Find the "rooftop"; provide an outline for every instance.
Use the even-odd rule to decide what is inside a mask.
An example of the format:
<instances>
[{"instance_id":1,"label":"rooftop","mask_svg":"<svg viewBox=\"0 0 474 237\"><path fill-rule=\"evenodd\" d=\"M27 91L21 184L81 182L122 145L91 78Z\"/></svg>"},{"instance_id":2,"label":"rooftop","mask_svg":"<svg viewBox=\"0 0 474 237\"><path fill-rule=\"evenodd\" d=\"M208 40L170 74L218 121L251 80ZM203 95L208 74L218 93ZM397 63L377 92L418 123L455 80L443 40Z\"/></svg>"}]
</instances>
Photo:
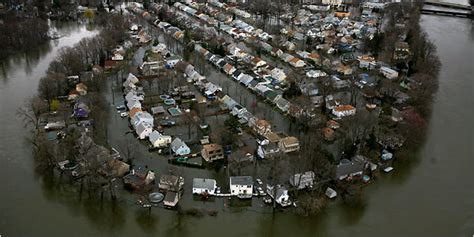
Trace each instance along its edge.
<instances>
[{"instance_id":1,"label":"rooftop","mask_svg":"<svg viewBox=\"0 0 474 237\"><path fill-rule=\"evenodd\" d=\"M212 190L216 187L216 180L212 179L200 178L194 178L193 181L193 188L205 189Z\"/></svg>"},{"instance_id":2,"label":"rooftop","mask_svg":"<svg viewBox=\"0 0 474 237\"><path fill-rule=\"evenodd\" d=\"M351 105L342 105L335 107L334 110L337 111L345 111L354 110L355 108Z\"/></svg>"},{"instance_id":3,"label":"rooftop","mask_svg":"<svg viewBox=\"0 0 474 237\"><path fill-rule=\"evenodd\" d=\"M253 185L253 180L252 176L231 176L230 179L230 185Z\"/></svg>"}]
</instances>

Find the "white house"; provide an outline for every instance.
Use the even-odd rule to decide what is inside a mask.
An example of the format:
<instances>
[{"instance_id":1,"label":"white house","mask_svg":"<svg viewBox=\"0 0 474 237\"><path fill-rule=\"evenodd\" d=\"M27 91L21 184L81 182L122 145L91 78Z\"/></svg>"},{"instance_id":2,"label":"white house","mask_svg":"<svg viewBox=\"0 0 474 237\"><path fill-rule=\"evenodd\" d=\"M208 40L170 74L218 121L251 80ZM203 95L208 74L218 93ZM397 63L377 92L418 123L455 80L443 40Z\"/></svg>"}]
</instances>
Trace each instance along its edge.
<instances>
[{"instance_id":1,"label":"white house","mask_svg":"<svg viewBox=\"0 0 474 237\"><path fill-rule=\"evenodd\" d=\"M253 178L250 176L231 176L230 179L230 187L231 195L236 196L240 198L251 198L253 194Z\"/></svg>"},{"instance_id":2,"label":"white house","mask_svg":"<svg viewBox=\"0 0 474 237\"><path fill-rule=\"evenodd\" d=\"M180 138L176 138L172 141L171 146L171 148L173 152L177 155L183 156L186 155L190 154L191 152L190 148L187 146L185 142L183 142Z\"/></svg>"},{"instance_id":3,"label":"white house","mask_svg":"<svg viewBox=\"0 0 474 237\"><path fill-rule=\"evenodd\" d=\"M264 159L280 153L280 149L277 143L269 143L265 145L259 145L257 149L257 154L260 158Z\"/></svg>"},{"instance_id":4,"label":"white house","mask_svg":"<svg viewBox=\"0 0 474 237\"><path fill-rule=\"evenodd\" d=\"M275 202L282 206L282 207L286 207L291 205L291 202L289 198L288 190L281 185L273 186L271 186L267 185L267 193L271 198L275 200Z\"/></svg>"},{"instance_id":5,"label":"white house","mask_svg":"<svg viewBox=\"0 0 474 237\"><path fill-rule=\"evenodd\" d=\"M213 179L199 178L194 178L193 181L193 188L192 190L193 194L200 195L214 195L217 187L216 182L217 181Z\"/></svg>"},{"instance_id":6,"label":"white house","mask_svg":"<svg viewBox=\"0 0 474 237\"><path fill-rule=\"evenodd\" d=\"M166 59L166 65L171 68L175 68L173 67L179 62L183 60L178 56L171 56Z\"/></svg>"},{"instance_id":7,"label":"white house","mask_svg":"<svg viewBox=\"0 0 474 237\"><path fill-rule=\"evenodd\" d=\"M204 85L205 90L204 92L207 96L212 95L220 91L222 91L222 88L210 82L209 82Z\"/></svg>"},{"instance_id":8,"label":"white house","mask_svg":"<svg viewBox=\"0 0 474 237\"><path fill-rule=\"evenodd\" d=\"M287 77L283 70L279 68L276 67L271 70L271 76L277 80L281 82L282 81L286 80Z\"/></svg>"},{"instance_id":9,"label":"white house","mask_svg":"<svg viewBox=\"0 0 474 237\"><path fill-rule=\"evenodd\" d=\"M251 76L247 74L243 73L240 76L239 74L238 80L243 84L246 86L248 86L250 83L254 78Z\"/></svg>"},{"instance_id":10,"label":"white house","mask_svg":"<svg viewBox=\"0 0 474 237\"><path fill-rule=\"evenodd\" d=\"M336 197L337 196L337 192L333 189L329 187L328 187L325 192L325 194L328 198L332 199Z\"/></svg>"},{"instance_id":11,"label":"white house","mask_svg":"<svg viewBox=\"0 0 474 237\"><path fill-rule=\"evenodd\" d=\"M153 147L158 148L162 147L166 147L169 143L170 144L172 139L171 136L162 134L157 131L153 131L149 136L149 140Z\"/></svg>"},{"instance_id":12,"label":"white house","mask_svg":"<svg viewBox=\"0 0 474 237\"><path fill-rule=\"evenodd\" d=\"M134 108L140 108L141 110L141 103L137 100L131 100L127 102L127 107L130 111L131 110Z\"/></svg>"},{"instance_id":13,"label":"white house","mask_svg":"<svg viewBox=\"0 0 474 237\"><path fill-rule=\"evenodd\" d=\"M289 110L290 104L287 100L281 97L280 99L279 97L279 99L275 101L276 106L283 112L287 112Z\"/></svg>"},{"instance_id":14,"label":"white house","mask_svg":"<svg viewBox=\"0 0 474 237\"><path fill-rule=\"evenodd\" d=\"M341 0L322 0L322 4L327 5L338 5L342 4L343 1Z\"/></svg>"},{"instance_id":15,"label":"white house","mask_svg":"<svg viewBox=\"0 0 474 237\"><path fill-rule=\"evenodd\" d=\"M387 79L396 79L398 76L398 72L388 67L381 67L380 69L380 73L384 75Z\"/></svg>"},{"instance_id":16,"label":"white house","mask_svg":"<svg viewBox=\"0 0 474 237\"><path fill-rule=\"evenodd\" d=\"M235 104L231 111L231 114L235 116L238 116L242 114L248 110L246 108L241 106L240 104L236 104L236 106Z\"/></svg>"},{"instance_id":17,"label":"white house","mask_svg":"<svg viewBox=\"0 0 474 237\"><path fill-rule=\"evenodd\" d=\"M298 68L303 67L306 65L304 61L298 58L294 57L295 58L291 59L289 63L294 67Z\"/></svg>"},{"instance_id":18,"label":"white house","mask_svg":"<svg viewBox=\"0 0 474 237\"><path fill-rule=\"evenodd\" d=\"M342 105L334 107L332 111L333 115L334 115L340 118L342 117L354 115L356 112L356 108L351 105Z\"/></svg>"},{"instance_id":19,"label":"white house","mask_svg":"<svg viewBox=\"0 0 474 237\"><path fill-rule=\"evenodd\" d=\"M152 52L155 53L161 53L165 51L166 49L166 45L161 43L157 44L159 45L153 46L152 47Z\"/></svg>"},{"instance_id":20,"label":"white house","mask_svg":"<svg viewBox=\"0 0 474 237\"><path fill-rule=\"evenodd\" d=\"M152 115L147 112L140 111L136 113L135 114L131 119L131 123L135 128L139 123L144 122L154 125L154 119Z\"/></svg>"},{"instance_id":21,"label":"white house","mask_svg":"<svg viewBox=\"0 0 474 237\"><path fill-rule=\"evenodd\" d=\"M124 81L123 86L123 87L127 87L134 88L136 87L135 84L138 83L139 79L133 74L131 73L130 72L126 80Z\"/></svg>"},{"instance_id":22,"label":"white house","mask_svg":"<svg viewBox=\"0 0 474 237\"><path fill-rule=\"evenodd\" d=\"M324 72L320 70L311 70L306 73L307 78L308 77L313 78L323 77L328 75Z\"/></svg>"},{"instance_id":23,"label":"white house","mask_svg":"<svg viewBox=\"0 0 474 237\"><path fill-rule=\"evenodd\" d=\"M140 139L144 139L150 135L151 134L153 130L153 126L149 123L145 122L140 122L135 126L135 130L139 138Z\"/></svg>"},{"instance_id":24,"label":"white house","mask_svg":"<svg viewBox=\"0 0 474 237\"><path fill-rule=\"evenodd\" d=\"M127 102L130 101L136 100L139 101L143 101L144 99L144 97L142 96L138 96L136 92L135 91L131 91L126 94L125 99Z\"/></svg>"},{"instance_id":25,"label":"white house","mask_svg":"<svg viewBox=\"0 0 474 237\"><path fill-rule=\"evenodd\" d=\"M123 55L119 53L115 53L112 57L111 59L114 61L120 61L124 60L124 56Z\"/></svg>"},{"instance_id":26,"label":"white house","mask_svg":"<svg viewBox=\"0 0 474 237\"><path fill-rule=\"evenodd\" d=\"M287 53L282 53L284 54L280 55L280 59L281 59L286 62L290 62L293 58L294 60L294 56L291 55Z\"/></svg>"}]
</instances>

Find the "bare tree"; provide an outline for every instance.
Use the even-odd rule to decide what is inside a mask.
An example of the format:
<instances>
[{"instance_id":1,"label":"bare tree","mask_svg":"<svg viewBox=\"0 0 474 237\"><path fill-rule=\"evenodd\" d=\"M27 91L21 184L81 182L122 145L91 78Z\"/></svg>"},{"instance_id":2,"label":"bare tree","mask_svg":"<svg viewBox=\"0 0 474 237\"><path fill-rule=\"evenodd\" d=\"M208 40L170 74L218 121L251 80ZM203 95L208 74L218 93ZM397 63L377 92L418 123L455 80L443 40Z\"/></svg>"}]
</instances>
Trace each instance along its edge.
<instances>
[{"instance_id":1,"label":"bare tree","mask_svg":"<svg viewBox=\"0 0 474 237\"><path fill-rule=\"evenodd\" d=\"M17 109L17 116L20 117L23 121L25 126L33 126L36 130L37 128L38 130L39 126L40 115L45 112L48 111L48 106L46 102L37 96L33 96L25 100L24 105Z\"/></svg>"},{"instance_id":2,"label":"bare tree","mask_svg":"<svg viewBox=\"0 0 474 237\"><path fill-rule=\"evenodd\" d=\"M120 144L118 148L121 154L121 156L123 156L127 163L129 163L131 166L133 163L133 161L136 156L136 148L133 144L130 138L127 137L127 138L120 141Z\"/></svg>"}]
</instances>

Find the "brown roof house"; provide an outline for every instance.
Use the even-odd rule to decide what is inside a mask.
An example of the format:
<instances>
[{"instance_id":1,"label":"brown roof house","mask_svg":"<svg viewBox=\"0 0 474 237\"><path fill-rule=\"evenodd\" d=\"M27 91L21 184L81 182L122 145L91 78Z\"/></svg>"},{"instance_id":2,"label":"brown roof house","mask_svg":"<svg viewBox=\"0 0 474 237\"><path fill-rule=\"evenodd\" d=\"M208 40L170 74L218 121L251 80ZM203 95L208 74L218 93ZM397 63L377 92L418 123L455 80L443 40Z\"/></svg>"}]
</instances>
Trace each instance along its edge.
<instances>
[{"instance_id":1,"label":"brown roof house","mask_svg":"<svg viewBox=\"0 0 474 237\"><path fill-rule=\"evenodd\" d=\"M208 162L212 162L216 160L219 160L224 158L224 155L223 150L221 145L212 143L214 144L209 144L203 145L201 152L202 157Z\"/></svg>"},{"instance_id":2,"label":"brown roof house","mask_svg":"<svg viewBox=\"0 0 474 237\"><path fill-rule=\"evenodd\" d=\"M139 167L132 169L130 173L123 177L125 187L134 190L139 190L144 188L155 180L155 174L154 172L143 167Z\"/></svg>"},{"instance_id":3,"label":"brown roof house","mask_svg":"<svg viewBox=\"0 0 474 237\"><path fill-rule=\"evenodd\" d=\"M340 128L340 124L334 120L330 120L326 122L326 126L332 129L336 129Z\"/></svg>"},{"instance_id":4,"label":"brown roof house","mask_svg":"<svg viewBox=\"0 0 474 237\"><path fill-rule=\"evenodd\" d=\"M283 152L287 153L297 151L300 149L299 142L298 138L291 136L289 137L287 137L280 139L279 144L280 150Z\"/></svg>"},{"instance_id":5,"label":"brown roof house","mask_svg":"<svg viewBox=\"0 0 474 237\"><path fill-rule=\"evenodd\" d=\"M264 135L271 132L271 124L267 121L262 119L258 119L254 124L253 128L255 132L260 135Z\"/></svg>"},{"instance_id":6,"label":"brown roof house","mask_svg":"<svg viewBox=\"0 0 474 237\"><path fill-rule=\"evenodd\" d=\"M83 96L87 94L87 87L86 85L82 83L78 83L77 85L76 83L76 90L79 94Z\"/></svg>"},{"instance_id":7,"label":"brown roof house","mask_svg":"<svg viewBox=\"0 0 474 237\"><path fill-rule=\"evenodd\" d=\"M354 115L356 112L356 108L351 105L340 105L335 107L332 112L333 114L334 115L340 118L342 117Z\"/></svg>"},{"instance_id":8,"label":"brown roof house","mask_svg":"<svg viewBox=\"0 0 474 237\"><path fill-rule=\"evenodd\" d=\"M328 127L326 127L322 129L323 134L326 141L330 141L334 140L334 130Z\"/></svg>"},{"instance_id":9,"label":"brown roof house","mask_svg":"<svg viewBox=\"0 0 474 237\"><path fill-rule=\"evenodd\" d=\"M128 173L130 169L130 165L120 160L116 159L112 159L108 161L107 161L105 165L104 166L104 171L106 175L113 177L122 177L127 173Z\"/></svg>"},{"instance_id":10,"label":"brown roof house","mask_svg":"<svg viewBox=\"0 0 474 237\"><path fill-rule=\"evenodd\" d=\"M184 183L184 178L179 176L171 175L163 175L160 177L159 184L159 189L161 190L172 191L177 192L183 189Z\"/></svg>"}]
</instances>

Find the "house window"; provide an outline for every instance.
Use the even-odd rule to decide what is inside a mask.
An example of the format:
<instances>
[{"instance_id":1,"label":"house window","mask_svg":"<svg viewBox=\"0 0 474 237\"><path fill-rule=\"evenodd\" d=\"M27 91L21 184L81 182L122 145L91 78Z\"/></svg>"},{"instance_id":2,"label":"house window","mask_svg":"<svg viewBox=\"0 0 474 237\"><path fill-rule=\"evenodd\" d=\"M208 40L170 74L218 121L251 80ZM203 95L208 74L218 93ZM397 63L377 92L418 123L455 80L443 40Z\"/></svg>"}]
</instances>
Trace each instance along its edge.
<instances>
[{"instance_id":1,"label":"house window","mask_svg":"<svg viewBox=\"0 0 474 237\"><path fill-rule=\"evenodd\" d=\"M251 185L247 185L247 188L251 188Z\"/></svg>"}]
</instances>

